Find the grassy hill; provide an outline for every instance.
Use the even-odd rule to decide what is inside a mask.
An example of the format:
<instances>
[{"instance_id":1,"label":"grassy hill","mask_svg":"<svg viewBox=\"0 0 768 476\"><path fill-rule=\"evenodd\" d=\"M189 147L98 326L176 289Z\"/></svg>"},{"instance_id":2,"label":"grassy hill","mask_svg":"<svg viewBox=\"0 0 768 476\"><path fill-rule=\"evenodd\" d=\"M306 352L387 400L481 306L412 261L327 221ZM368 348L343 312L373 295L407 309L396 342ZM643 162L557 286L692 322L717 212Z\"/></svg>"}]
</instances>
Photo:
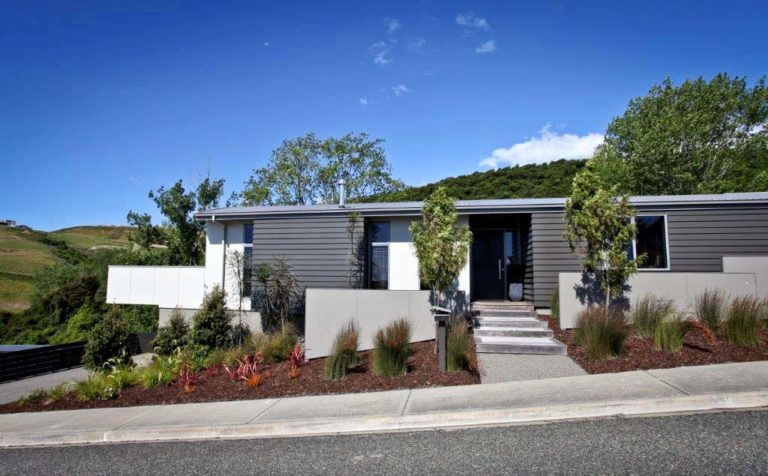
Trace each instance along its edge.
<instances>
[{"instance_id":1,"label":"grassy hill","mask_svg":"<svg viewBox=\"0 0 768 476\"><path fill-rule=\"evenodd\" d=\"M19 311L29 307L29 299L33 289L32 280L36 273L60 260L58 242L63 242L80 251L87 251L98 246L127 246L130 227L93 226L75 227L48 233L22 228L15 228L0 225L0 310Z\"/></svg>"},{"instance_id":2,"label":"grassy hill","mask_svg":"<svg viewBox=\"0 0 768 476\"><path fill-rule=\"evenodd\" d=\"M544 164L535 164L503 168L443 179L437 182L417 187L409 187L401 191L370 196L361 201L369 202L380 201L388 202L397 201L422 201L439 186L444 186L450 195L458 199L532 198L564 197L570 194L572 181L575 174L584 167L586 160L564 160L564 159Z\"/></svg>"}]
</instances>

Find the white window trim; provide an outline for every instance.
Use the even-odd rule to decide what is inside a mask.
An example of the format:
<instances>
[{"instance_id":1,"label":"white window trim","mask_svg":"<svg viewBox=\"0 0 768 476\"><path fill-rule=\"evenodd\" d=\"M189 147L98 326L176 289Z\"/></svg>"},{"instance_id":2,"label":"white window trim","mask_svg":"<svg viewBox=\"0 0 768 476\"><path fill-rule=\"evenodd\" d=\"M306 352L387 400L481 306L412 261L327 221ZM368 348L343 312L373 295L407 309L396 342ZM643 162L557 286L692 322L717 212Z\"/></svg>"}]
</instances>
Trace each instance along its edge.
<instances>
[{"instance_id":1,"label":"white window trim","mask_svg":"<svg viewBox=\"0 0 768 476\"><path fill-rule=\"evenodd\" d=\"M661 216L664 220L665 242L666 268L642 268L638 266L637 270L640 272L654 272L671 271L671 258L669 250L669 234L668 217L666 213L640 213L636 215L641 217L645 216L656 217ZM633 255L636 259L637 256L637 252L636 248L637 242L636 238L632 240ZM637 224L634 215L631 220L633 224Z\"/></svg>"}]
</instances>

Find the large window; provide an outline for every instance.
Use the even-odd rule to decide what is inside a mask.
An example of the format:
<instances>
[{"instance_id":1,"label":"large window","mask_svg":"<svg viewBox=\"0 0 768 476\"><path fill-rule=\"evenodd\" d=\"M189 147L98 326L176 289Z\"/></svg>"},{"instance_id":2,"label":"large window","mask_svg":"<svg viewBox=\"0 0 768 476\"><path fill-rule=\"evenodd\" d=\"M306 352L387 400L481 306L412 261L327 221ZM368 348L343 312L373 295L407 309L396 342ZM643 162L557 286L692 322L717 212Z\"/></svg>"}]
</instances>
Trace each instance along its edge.
<instances>
[{"instance_id":1,"label":"large window","mask_svg":"<svg viewBox=\"0 0 768 476\"><path fill-rule=\"evenodd\" d=\"M389 285L389 249L390 231L388 222L370 222L368 226L369 256L370 269L369 276L369 287L372 289L388 289Z\"/></svg>"},{"instance_id":2,"label":"large window","mask_svg":"<svg viewBox=\"0 0 768 476\"><path fill-rule=\"evenodd\" d=\"M244 247L243 252L243 297L250 297L252 292L253 246L253 224L244 224L243 229L243 243Z\"/></svg>"},{"instance_id":3,"label":"large window","mask_svg":"<svg viewBox=\"0 0 768 476\"><path fill-rule=\"evenodd\" d=\"M637 229L637 235L633 245L632 256L638 256L645 255L644 262L637 268L652 270L669 270L667 226L666 215L641 215L634 218Z\"/></svg>"}]
</instances>

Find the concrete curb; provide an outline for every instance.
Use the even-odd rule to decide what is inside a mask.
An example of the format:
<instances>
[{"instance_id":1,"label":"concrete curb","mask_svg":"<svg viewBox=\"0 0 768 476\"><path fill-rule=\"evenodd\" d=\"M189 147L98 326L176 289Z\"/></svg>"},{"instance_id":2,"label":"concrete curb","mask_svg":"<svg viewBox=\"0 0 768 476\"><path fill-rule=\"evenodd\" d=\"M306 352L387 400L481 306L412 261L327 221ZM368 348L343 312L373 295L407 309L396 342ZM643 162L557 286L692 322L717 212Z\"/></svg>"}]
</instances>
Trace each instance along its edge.
<instances>
[{"instance_id":1,"label":"concrete curb","mask_svg":"<svg viewBox=\"0 0 768 476\"><path fill-rule=\"evenodd\" d=\"M657 416L664 415L759 408L768 407L768 391L725 393L646 399L641 399L558 405L432 413L414 415L321 419L225 425L144 427L139 429L115 429L107 431L56 432L0 434L0 447L44 446L72 444L114 443L216 439L272 438L426 430L533 424L597 418Z\"/></svg>"}]
</instances>

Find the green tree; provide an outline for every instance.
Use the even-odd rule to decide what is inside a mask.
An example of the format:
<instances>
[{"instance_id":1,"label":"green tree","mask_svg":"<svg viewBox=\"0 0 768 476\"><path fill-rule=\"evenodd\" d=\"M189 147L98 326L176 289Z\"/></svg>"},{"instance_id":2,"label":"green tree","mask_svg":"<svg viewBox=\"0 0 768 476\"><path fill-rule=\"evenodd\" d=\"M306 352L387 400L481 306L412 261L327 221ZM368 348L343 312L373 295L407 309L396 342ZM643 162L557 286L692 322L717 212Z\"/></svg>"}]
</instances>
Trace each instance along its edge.
<instances>
[{"instance_id":1,"label":"green tree","mask_svg":"<svg viewBox=\"0 0 768 476\"><path fill-rule=\"evenodd\" d=\"M621 192L640 195L714 193L761 190L763 184L755 178L758 172L768 170L768 90L763 77L751 89L745 79L721 73L708 82L701 78L675 86L669 78L660 85L653 86L646 95L632 100L624 114L614 119L608 127L604 145L596 153L597 169L602 177L610 183L619 186Z\"/></svg>"},{"instance_id":2,"label":"green tree","mask_svg":"<svg viewBox=\"0 0 768 476\"><path fill-rule=\"evenodd\" d=\"M402 183L391 176L391 166L386 159L381 139L371 139L365 134L348 134L340 138L318 139L313 133L283 141L281 146L273 150L271 159L265 167L256 169L246 183L240 198L243 205L275 204L280 205L305 205L321 203L335 203L338 199L337 181L341 178L345 178L348 198L352 200L368 195L393 191L402 188Z\"/></svg>"},{"instance_id":3,"label":"green tree","mask_svg":"<svg viewBox=\"0 0 768 476\"><path fill-rule=\"evenodd\" d=\"M468 226L458 224L458 214L453 200L447 193L443 187L439 187L423 204L422 215L421 219L413 222L410 226L410 230L418 259L419 272L420 280L431 288L433 299L433 305L438 305L442 294L450 288L467 262L469 248L472 241L472 234Z\"/></svg>"},{"instance_id":4,"label":"green tree","mask_svg":"<svg viewBox=\"0 0 768 476\"><path fill-rule=\"evenodd\" d=\"M155 191L150 191L148 196L154 201L164 219L164 226L160 227L152 224L150 215L129 211L127 218L129 223L137 227L137 231L131 235L131 240L145 250L149 250L155 244L167 245L169 265L198 265L203 263L205 247L204 224L194 218L194 212L217 206L223 193L224 180L213 180L207 177L193 190L186 190L181 179L168 189L162 186Z\"/></svg>"},{"instance_id":5,"label":"green tree","mask_svg":"<svg viewBox=\"0 0 768 476\"><path fill-rule=\"evenodd\" d=\"M620 196L616 186L606 187L594 170L594 165L590 160L585 169L574 178L572 195L566 201L564 217L566 229L564 236L567 240L572 253L580 258L585 272L589 274L598 285L603 293L606 307L610 305L611 300L621 295L625 283L628 277L637 270L637 260L629 257L628 248L636 234L636 228L631 219L636 214L626 195Z\"/></svg>"}]
</instances>

